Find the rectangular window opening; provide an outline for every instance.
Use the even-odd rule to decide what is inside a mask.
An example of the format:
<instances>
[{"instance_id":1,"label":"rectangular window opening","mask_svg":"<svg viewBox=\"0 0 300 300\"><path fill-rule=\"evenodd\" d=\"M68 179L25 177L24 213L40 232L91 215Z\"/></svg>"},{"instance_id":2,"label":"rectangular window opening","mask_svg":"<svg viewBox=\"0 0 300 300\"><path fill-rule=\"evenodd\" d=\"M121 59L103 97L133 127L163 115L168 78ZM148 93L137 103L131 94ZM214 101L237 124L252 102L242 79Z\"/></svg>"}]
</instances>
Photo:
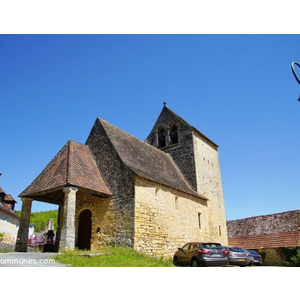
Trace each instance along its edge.
<instances>
[{"instance_id":1,"label":"rectangular window opening","mask_svg":"<svg viewBox=\"0 0 300 300\"><path fill-rule=\"evenodd\" d=\"M155 197L158 197L158 194L159 188L155 188Z\"/></svg>"},{"instance_id":2,"label":"rectangular window opening","mask_svg":"<svg viewBox=\"0 0 300 300\"><path fill-rule=\"evenodd\" d=\"M177 210L178 212L179 208L178 197L175 197L175 210Z\"/></svg>"},{"instance_id":3,"label":"rectangular window opening","mask_svg":"<svg viewBox=\"0 0 300 300\"><path fill-rule=\"evenodd\" d=\"M201 228L201 221L202 217L201 219L201 213L198 213L198 226L200 230Z\"/></svg>"}]
</instances>

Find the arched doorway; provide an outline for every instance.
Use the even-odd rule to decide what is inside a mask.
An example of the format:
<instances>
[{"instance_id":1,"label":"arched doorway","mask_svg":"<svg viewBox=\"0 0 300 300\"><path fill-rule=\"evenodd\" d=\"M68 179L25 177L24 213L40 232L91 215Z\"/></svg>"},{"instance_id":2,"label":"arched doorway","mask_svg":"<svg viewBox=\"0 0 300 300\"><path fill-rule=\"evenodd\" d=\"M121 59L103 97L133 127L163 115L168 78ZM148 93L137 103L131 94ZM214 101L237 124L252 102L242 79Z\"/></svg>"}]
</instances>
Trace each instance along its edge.
<instances>
[{"instance_id":1,"label":"arched doorway","mask_svg":"<svg viewBox=\"0 0 300 300\"><path fill-rule=\"evenodd\" d=\"M85 209L80 213L79 218L78 237L78 249L85 249L90 250L91 231L92 223L91 219L92 215L91 211L89 209Z\"/></svg>"}]
</instances>

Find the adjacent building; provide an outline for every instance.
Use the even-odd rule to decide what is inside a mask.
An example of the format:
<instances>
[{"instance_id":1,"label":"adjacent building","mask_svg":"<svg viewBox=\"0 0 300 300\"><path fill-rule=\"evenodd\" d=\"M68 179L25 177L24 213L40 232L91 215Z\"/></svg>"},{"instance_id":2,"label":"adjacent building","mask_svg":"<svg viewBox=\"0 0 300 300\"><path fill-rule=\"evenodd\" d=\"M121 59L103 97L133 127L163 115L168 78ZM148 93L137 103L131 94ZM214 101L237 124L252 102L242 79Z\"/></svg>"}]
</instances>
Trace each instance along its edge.
<instances>
[{"instance_id":1,"label":"adjacent building","mask_svg":"<svg viewBox=\"0 0 300 300\"><path fill-rule=\"evenodd\" d=\"M4 236L3 242L11 242L15 240L16 239L19 226L20 217L14 212L14 209L16 201L12 196L11 194L6 194L1 186L0 187L0 231Z\"/></svg>"},{"instance_id":2,"label":"adjacent building","mask_svg":"<svg viewBox=\"0 0 300 300\"><path fill-rule=\"evenodd\" d=\"M292 211L288 211L274 214L258 216L235 220L227 221L228 239L229 245L242 247L243 248L256 250L262 254L263 254L265 265L282 265L285 259L284 248L296 247L300 247L300 210L296 210Z\"/></svg>"}]
</instances>

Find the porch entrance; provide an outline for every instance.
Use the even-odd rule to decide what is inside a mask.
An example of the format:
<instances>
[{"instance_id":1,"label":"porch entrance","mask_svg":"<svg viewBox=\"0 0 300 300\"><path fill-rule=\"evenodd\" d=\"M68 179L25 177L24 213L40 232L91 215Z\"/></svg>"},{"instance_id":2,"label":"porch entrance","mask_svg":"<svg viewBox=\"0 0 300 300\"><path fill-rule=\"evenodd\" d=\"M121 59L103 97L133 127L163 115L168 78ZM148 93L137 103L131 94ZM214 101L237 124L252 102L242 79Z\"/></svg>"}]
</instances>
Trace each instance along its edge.
<instances>
[{"instance_id":1,"label":"porch entrance","mask_svg":"<svg viewBox=\"0 0 300 300\"><path fill-rule=\"evenodd\" d=\"M91 231L92 225L92 218L91 220L92 215L91 211L89 209L85 209L80 213L79 217L78 236L78 249L83 249L90 250Z\"/></svg>"}]
</instances>

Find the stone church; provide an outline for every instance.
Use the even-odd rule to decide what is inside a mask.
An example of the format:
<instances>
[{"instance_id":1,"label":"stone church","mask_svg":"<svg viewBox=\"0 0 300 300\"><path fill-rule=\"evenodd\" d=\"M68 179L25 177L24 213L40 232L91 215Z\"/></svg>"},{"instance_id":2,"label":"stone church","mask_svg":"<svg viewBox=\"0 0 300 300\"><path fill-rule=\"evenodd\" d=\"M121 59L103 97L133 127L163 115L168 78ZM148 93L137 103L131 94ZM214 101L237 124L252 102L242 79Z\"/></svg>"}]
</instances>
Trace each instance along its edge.
<instances>
[{"instance_id":1,"label":"stone church","mask_svg":"<svg viewBox=\"0 0 300 300\"><path fill-rule=\"evenodd\" d=\"M97 118L85 144L69 140L65 145L32 183L18 196L22 198L22 211L16 251L27 251L27 242L23 239L27 236L32 200L55 204L59 205L58 229L56 235L56 248L61 251L74 248L95 250L106 244L115 244L126 245L150 255L167 258L173 255L177 248L189 241L219 242L227 246L227 234L225 213L217 145L175 113L165 104L147 139L142 141L101 119Z\"/></svg>"}]
</instances>

